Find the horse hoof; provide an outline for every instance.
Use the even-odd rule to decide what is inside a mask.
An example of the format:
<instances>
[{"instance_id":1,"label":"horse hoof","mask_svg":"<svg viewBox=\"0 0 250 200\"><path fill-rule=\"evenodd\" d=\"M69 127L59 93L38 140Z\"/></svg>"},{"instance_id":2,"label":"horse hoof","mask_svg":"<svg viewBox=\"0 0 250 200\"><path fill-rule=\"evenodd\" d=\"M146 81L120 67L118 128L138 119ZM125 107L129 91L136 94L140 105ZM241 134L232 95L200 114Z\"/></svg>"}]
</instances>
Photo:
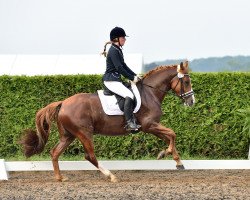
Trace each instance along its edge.
<instances>
[{"instance_id":1,"label":"horse hoof","mask_svg":"<svg viewBox=\"0 0 250 200\"><path fill-rule=\"evenodd\" d=\"M184 170L185 169L184 165L178 165L175 167L179 170Z\"/></svg>"},{"instance_id":2,"label":"horse hoof","mask_svg":"<svg viewBox=\"0 0 250 200\"><path fill-rule=\"evenodd\" d=\"M55 177L55 180L58 182L62 182L62 178L63 179L60 175L60 177Z\"/></svg>"},{"instance_id":3,"label":"horse hoof","mask_svg":"<svg viewBox=\"0 0 250 200\"><path fill-rule=\"evenodd\" d=\"M62 180L60 181L65 182L67 181L70 180L66 177L62 177Z\"/></svg>"},{"instance_id":4,"label":"horse hoof","mask_svg":"<svg viewBox=\"0 0 250 200\"><path fill-rule=\"evenodd\" d=\"M157 160L164 158L166 155L166 154L165 150L164 150L160 152L157 157Z\"/></svg>"},{"instance_id":5,"label":"horse hoof","mask_svg":"<svg viewBox=\"0 0 250 200\"><path fill-rule=\"evenodd\" d=\"M111 177L111 182L113 183L117 183L118 181L118 179L114 176Z\"/></svg>"},{"instance_id":6,"label":"horse hoof","mask_svg":"<svg viewBox=\"0 0 250 200\"><path fill-rule=\"evenodd\" d=\"M69 180L67 177L60 177L55 179L57 180L55 181L61 182L65 182Z\"/></svg>"}]
</instances>

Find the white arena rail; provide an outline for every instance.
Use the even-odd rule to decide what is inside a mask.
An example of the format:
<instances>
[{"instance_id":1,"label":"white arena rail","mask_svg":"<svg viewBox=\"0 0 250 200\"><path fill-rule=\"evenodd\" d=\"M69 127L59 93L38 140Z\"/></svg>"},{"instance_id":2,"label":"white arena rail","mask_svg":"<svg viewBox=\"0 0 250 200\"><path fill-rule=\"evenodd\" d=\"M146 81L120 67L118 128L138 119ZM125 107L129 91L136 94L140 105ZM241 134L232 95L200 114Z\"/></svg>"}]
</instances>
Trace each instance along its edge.
<instances>
[{"instance_id":1,"label":"white arena rail","mask_svg":"<svg viewBox=\"0 0 250 200\"><path fill-rule=\"evenodd\" d=\"M176 170L176 162L172 160L123 160L121 161L99 161L100 164L110 170ZM182 160L186 170L197 170L220 169L250 169L250 160ZM49 171L53 170L52 162L50 161L4 161L4 159L0 159L0 180L8 180L10 171ZM77 170L97 170L92 164L87 161L59 161L60 169L63 170L68 170L72 171Z\"/></svg>"}]
</instances>

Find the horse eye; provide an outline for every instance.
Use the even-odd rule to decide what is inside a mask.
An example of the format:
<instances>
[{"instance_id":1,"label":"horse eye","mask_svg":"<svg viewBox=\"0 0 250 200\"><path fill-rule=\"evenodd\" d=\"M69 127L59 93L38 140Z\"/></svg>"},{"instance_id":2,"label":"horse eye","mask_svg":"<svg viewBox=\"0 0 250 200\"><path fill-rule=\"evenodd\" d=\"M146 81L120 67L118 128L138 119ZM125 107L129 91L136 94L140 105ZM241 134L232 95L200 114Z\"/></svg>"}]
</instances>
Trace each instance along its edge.
<instances>
[{"instance_id":1,"label":"horse eye","mask_svg":"<svg viewBox=\"0 0 250 200\"><path fill-rule=\"evenodd\" d=\"M185 85L188 86L190 83L190 81L185 81Z\"/></svg>"}]
</instances>

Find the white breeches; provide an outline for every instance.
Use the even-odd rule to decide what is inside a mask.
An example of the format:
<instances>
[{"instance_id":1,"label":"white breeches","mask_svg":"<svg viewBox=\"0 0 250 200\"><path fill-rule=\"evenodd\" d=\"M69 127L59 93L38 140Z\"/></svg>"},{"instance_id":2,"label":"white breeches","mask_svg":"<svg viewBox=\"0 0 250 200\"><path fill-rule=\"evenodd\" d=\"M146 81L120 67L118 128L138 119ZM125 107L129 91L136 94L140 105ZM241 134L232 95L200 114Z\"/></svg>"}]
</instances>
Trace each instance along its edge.
<instances>
[{"instance_id":1,"label":"white breeches","mask_svg":"<svg viewBox=\"0 0 250 200\"><path fill-rule=\"evenodd\" d=\"M134 99L134 97L133 93L120 82L116 81L104 81L104 85L111 91L118 95L124 97L122 98L129 97L132 99Z\"/></svg>"}]
</instances>

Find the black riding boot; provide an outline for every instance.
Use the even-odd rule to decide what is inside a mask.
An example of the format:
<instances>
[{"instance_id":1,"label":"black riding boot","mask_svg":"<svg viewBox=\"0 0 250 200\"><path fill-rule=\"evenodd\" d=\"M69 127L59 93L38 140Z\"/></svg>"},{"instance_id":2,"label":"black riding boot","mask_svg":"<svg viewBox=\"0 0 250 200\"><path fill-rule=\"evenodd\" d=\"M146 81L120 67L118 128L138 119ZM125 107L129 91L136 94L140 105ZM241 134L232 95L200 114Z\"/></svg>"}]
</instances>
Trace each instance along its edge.
<instances>
[{"instance_id":1,"label":"black riding boot","mask_svg":"<svg viewBox=\"0 0 250 200\"><path fill-rule=\"evenodd\" d=\"M135 118L133 114L133 101L130 97L126 97L125 100L124 107L124 111L125 119L127 123L125 127L127 131L137 131L141 126L136 124L136 122Z\"/></svg>"}]
</instances>

